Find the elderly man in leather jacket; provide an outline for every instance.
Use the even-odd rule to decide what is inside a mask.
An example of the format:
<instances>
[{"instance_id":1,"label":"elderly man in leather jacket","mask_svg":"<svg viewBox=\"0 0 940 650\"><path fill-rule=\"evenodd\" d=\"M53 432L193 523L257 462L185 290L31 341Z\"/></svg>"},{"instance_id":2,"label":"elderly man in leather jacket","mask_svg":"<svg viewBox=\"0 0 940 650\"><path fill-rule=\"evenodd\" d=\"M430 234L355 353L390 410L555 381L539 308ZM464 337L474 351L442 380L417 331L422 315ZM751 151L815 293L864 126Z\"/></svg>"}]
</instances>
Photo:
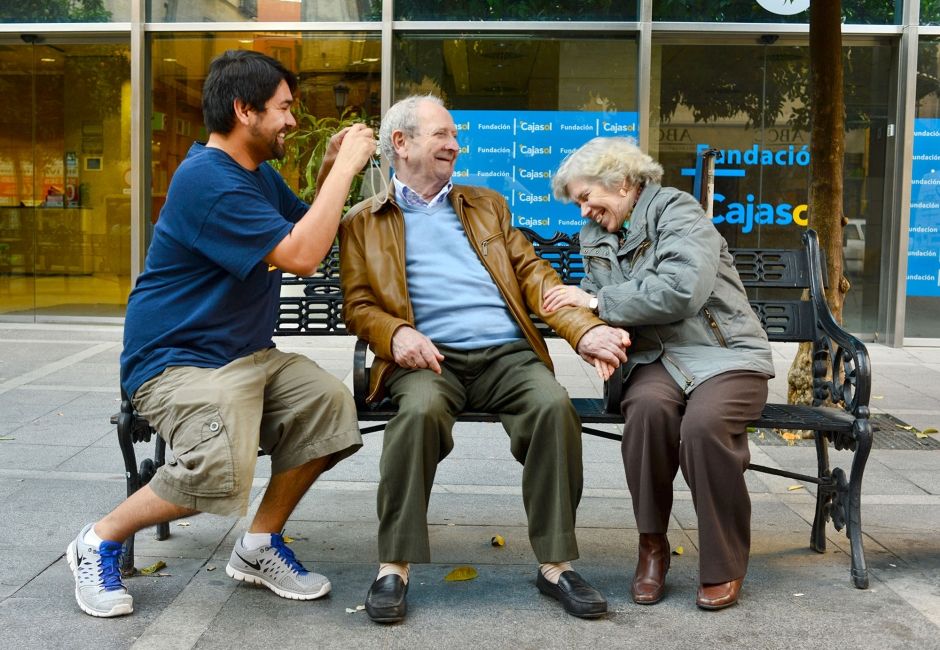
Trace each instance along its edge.
<instances>
[{"instance_id":1,"label":"elderly man in leather jacket","mask_svg":"<svg viewBox=\"0 0 940 650\"><path fill-rule=\"evenodd\" d=\"M512 455L523 465L522 493L528 520L530 541L540 566L535 580L539 591L560 601L568 613L585 618L601 617L607 610L606 599L571 568L570 561L578 557L574 518L582 490L580 422L564 388L555 380L547 347L528 314L535 313L570 343L584 359L602 369L625 361L629 339L625 331L607 326L588 308L567 308L549 314L542 308L543 292L561 282L549 264L540 259L524 236L512 227L506 199L489 189L451 184L458 148L454 120L437 97L413 96L399 102L386 113L380 132L380 146L395 170L390 189L352 208L341 224L341 279L344 296L344 319L349 331L370 343L376 357L371 376L370 401L388 395L400 408L385 430L378 495L380 569L364 603L371 619L386 624L405 618L410 563L430 561L426 512L437 465L453 448L452 428L456 414L465 409L498 413L509 436Z\"/></svg>"}]
</instances>

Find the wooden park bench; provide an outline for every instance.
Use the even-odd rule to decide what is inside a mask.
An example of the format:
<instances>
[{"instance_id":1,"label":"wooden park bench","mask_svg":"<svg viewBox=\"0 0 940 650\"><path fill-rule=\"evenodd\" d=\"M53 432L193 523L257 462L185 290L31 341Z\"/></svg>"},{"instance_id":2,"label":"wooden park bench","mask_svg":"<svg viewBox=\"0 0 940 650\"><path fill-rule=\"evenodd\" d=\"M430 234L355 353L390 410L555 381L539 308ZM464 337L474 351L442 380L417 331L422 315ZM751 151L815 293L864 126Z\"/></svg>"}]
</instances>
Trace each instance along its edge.
<instances>
[{"instance_id":1,"label":"wooden park bench","mask_svg":"<svg viewBox=\"0 0 940 650\"><path fill-rule=\"evenodd\" d=\"M818 464L817 475L808 475L752 464L748 468L817 485L816 508L809 546L820 554L826 550L826 523L831 520L837 530L845 530L851 545L851 577L856 587L866 589L870 581L864 555L860 511L862 477L872 443L872 430L869 420L871 369L867 347L835 322L824 296L824 265L815 232L807 229L802 235L803 249L731 249L735 265L749 294L750 302L771 341L812 343L813 405L767 404L753 428L813 431ZM336 245L313 278L284 276L276 336L307 336L348 335L341 315L342 295L339 280L339 251ZM154 433L148 422L136 414L128 398L122 395L121 412L112 417L124 458L129 495L148 482L165 457L165 442L157 435L153 457L137 463L133 444L150 441ZM603 397L571 399L581 419L583 433L619 441L622 436L596 427L624 423L619 409L621 382L612 379L605 387ZM558 235L546 240L530 230L521 229L543 259L549 261L566 284L577 284L583 274L577 236ZM354 354L354 392L360 422L371 423L361 428L363 434L381 430L396 411L392 403L367 404L369 370L366 344L358 340ZM837 449L853 450L850 472L830 467L828 451L830 442ZM497 414L464 411L458 422L499 422ZM122 570L133 573L133 536L126 542ZM157 539L169 537L168 523L157 527ZM549 336L554 334L543 325L543 332Z\"/></svg>"}]
</instances>

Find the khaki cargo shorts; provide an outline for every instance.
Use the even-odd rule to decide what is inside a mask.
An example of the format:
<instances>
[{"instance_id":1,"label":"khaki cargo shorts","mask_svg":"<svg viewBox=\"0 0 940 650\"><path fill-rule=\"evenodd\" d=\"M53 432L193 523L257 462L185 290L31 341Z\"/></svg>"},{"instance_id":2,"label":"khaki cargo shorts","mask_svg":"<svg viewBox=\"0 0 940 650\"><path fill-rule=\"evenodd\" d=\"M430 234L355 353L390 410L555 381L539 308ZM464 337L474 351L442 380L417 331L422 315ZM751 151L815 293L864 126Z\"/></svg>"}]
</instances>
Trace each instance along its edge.
<instances>
[{"instance_id":1,"label":"khaki cargo shorts","mask_svg":"<svg viewBox=\"0 0 940 650\"><path fill-rule=\"evenodd\" d=\"M148 485L159 497L180 506L214 514L245 516L259 448L271 456L273 475L330 455L329 468L362 447L354 401L346 386L307 357L271 348L242 357L221 368L171 367L142 385L133 397L134 406L166 441L173 455L158 470Z\"/></svg>"}]
</instances>

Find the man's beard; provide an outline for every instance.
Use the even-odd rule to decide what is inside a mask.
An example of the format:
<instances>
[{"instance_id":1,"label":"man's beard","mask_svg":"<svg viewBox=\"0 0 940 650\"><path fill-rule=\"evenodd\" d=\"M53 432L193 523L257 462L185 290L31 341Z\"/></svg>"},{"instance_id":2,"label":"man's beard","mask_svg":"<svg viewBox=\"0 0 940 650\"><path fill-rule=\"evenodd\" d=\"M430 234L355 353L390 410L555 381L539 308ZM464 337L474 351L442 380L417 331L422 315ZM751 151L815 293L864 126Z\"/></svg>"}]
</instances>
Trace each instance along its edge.
<instances>
[{"instance_id":1,"label":"man's beard","mask_svg":"<svg viewBox=\"0 0 940 650\"><path fill-rule=\"evenodd\" d=\"M276 135L275 138L270 147L271 151L271 159L282 160L286 155L286 148L285 144L280 143Z\"/></svg>"},{"instance_id":2,"label":"man's beard","mask_svg":"<svg viewBox=\"0 0 940 650\"><path fill-rule=\"evenodd\" d=\"M274 134L272 140L268 142L269 155L265 159L272 160L270 159L282 160L286 155L286 144L280 143L278 140L279 136L287 134L285 133L279 132ZM250 128L250 132L252 136L260 138L264 137L264 134L260 128L256 125L252 125Z\"/></svg>"}]
</instances>

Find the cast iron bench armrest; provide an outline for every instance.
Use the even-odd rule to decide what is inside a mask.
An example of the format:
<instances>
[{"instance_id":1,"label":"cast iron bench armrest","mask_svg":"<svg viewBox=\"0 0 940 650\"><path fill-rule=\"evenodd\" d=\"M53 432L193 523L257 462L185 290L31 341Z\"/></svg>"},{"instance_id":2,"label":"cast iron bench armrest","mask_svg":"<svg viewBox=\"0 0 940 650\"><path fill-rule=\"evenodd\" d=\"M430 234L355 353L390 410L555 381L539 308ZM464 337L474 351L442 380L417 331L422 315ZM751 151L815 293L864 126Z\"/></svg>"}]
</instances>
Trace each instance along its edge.
<instances>
[{"instance_id":1,"label":"cast iron bench armrest","mask_svg":"<svg viewBox=\"0 0 940 650\"><path fill-rule=\"evenodd\" d=\"M817 338L814 342L813 365L814 405L819 406L827 401L839 405L857 418L868 418L871 389L871 362L866 346L856 337L847 332L834 318L826 300L824 285L824 276L816 233L808 229L802 234L810 273L810 296L816 311ZM830 367L832 371L832 377L826 376Z\"/></svg>"}]
</instances>

